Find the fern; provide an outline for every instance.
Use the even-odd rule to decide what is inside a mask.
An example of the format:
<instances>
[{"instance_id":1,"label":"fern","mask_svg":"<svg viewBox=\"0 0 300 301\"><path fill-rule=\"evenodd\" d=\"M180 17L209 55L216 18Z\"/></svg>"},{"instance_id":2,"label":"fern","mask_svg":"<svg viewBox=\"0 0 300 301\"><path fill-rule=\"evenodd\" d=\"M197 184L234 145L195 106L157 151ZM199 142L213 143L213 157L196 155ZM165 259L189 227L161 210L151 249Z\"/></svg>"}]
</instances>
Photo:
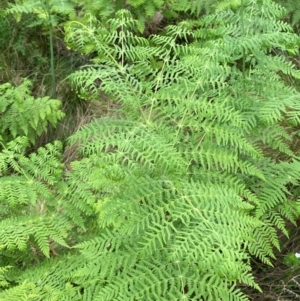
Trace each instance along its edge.
<instances>
[{"instance_id":1,"label":"fern","mask_svg":"<svg viewBox=\"0 0 300 301\"><path fill-rule=\"evenodd\" d=\"M63 166L61 162L62 154L62 143L47 144L35 153L28 154L29 147L34 141L35 135L46 129L50 122L55 126L64 115L60 110L61 102L47 97L35 99L31 96L29 90L30 84L26 79L23 84L15 88L8 84L1 85L1 99L2 129L0 160L0 214L1 218L0 249L1 256L0 265L0 284L3 291L19 276L21 271L44 259L64 253L70 249L70 245L74 244L74 239L79 239L79 234L74 237L69 233L84 232L87 221L83 221L82 216L91 216L91 205L81 205L79 188L73 196L76 200L72 199L72 183L65 183L64 178ZM29 281L4 294L1 299L21 298L26 295L29 300L48 293L51 295L51 289L43 288L41 292L37 285Z\"/></svg>"},{"instance_id":2,"label":"fern","mask_svg":"<svg viewBox=\"0 0 300 301\"><path fill-rule=\"evenodd\" d=\"M10 196L9 211L24 205L24 214L13 219L11 211L1 226L8 233L0 236L4 257L2 267L12 263L6 256L8 248L22 254L32 246L47 256L54 252L62 256L45 261L33 268L26 267L21 272L14 268L3 273L6 281L14 281L12 287L0 293L0 300L13 300L22 296L36 300L50 300L50 295L59 300L228 300L248 300L239 287L246 284L260 290L251 273L250 256L255 256L269 265L274 257L274 248L279 248L278 229L287 235L286 220L293 222L299 217L299 204L293 200L289 187L297 184L300 176L299 159L290 147L292 137L284 124L294 126L299 124L299 92L284 85L279 74L285 73L297 78L299 74L295 67L282 56L276 54L275 49L282 53L291 48L296 49L299 41L290 26L278 20L285 11L271 1L245 0L241 3L228 1L214 13L200 17L197 9L190 9L190 19L166 28L163 33L145 38L135 34L138 24L129 12L122 10L104 24L91 16L66 24L66 40L69 46L82 53L95 55L90 64L68 77L84 98L100 99L104 92L118 105L114 115L96 119L71 136L68 143L77 147L79 159L71 163L71 172L62 173L57 146L48 146L27 158L21 153L26 141L17 140L6 147L0 164L4 177L11 173L22 180L34 179L31 195L36 197L33 205L25 193L18 200L9 189L6 193ZM42 215L42 219L27 216L25 212L32 212L32 205ZM10 232L12 224L18 226L19 232ZM49 237L57 246L52 251ZM44 214L45 207L51 214ZM36 226L30 227L29 220Z\"/></svg>"},{"instance_id":3,"label":"fern","mask_svg":"<svg viewBox=\"0 0 300 301\"><path fill-rule=\"evenodd\" d=\"M46 258L58 256L65 254L75 242L80 241L82 234L89 223L86 219L90 218L90 222L92 226L93 219L90 204L82 204L83 200L84 188L81 192L78 186L73 194L72 181L68 184L64 182L63 166L60 162L61 156L61 143L50 144L26 157L24 153L29 141L21 136L13 141L7 144L7 148L2 151L0 158L1 173L0 186L0 200L1 204L0 211L1 221L0 242L1 264L3 271L0 278L4 287L13 281L22 282L24 270L29 268L33 262L41 262ZM44 276L49 283L48 274L44 274L36 284L32 279L26 280L21 286L1 293L1 299L6 300L17 298L21 295L31 300L50 300L54 297L59 299L65 295L65 291L60 291L48 284L41 286L40 282ZM69 288L63 284L64 290ZM43 270L40 265L40 272ZM83 216L87 217L84 221Z\"/></svg>"},{"instance_id":4,"label":"fern","mask_svg":"<svg viewBox=\"0 0 300 301\"><path fill-rule=\"evenodd\" d=\"M35 140L36 135L40 136L47 128L48 123L50 123L54 126L64 117L64 113L59 110L61 104L59 100L50 99L47 97L35 99L30 94L31 83L26 79L20 86L14 87L8 83L0 86L1 106L0 104L1 124L0 129L3 141L7 141L18 136L26 135L33 144Z\"/></svg>"},{"instance_id":5,"label":"fern","mask_svg":"<svg viewBox=\"0 0 300 301\"><path fill-rule=\"evenodd\" d=\"M75 10L74 6L71 1L61 0L34 1L32 0L25 0L18 4L10 4L9 8L5 12L9 14L14 14L19 19L21 14L27 14L31 13L35 14L40 18L40 22L35 23L35 25L42 24L44 20L44 22L48 22L48 14L50 13L52 18L51 21L54 25L58 23L58 18L55 14L74 16L75 14ZM50 11L48 11L48 4L50 7Z\"/></svg>"},{"instance_id":6,"label":"fern","mask_svg":"<svg viewBox=\"0 0 300 301\"><path fill-rule=\"evenodd\" d=\"M169 19L180 18L181 16L191 14L199 16L204 15L202 14L222 10L231 7L235 7L239 2L235 0L224 1L210 0L205 1L189 0L129 0L124 1L124 0L111 1L101 0L96 3L93 1L87 1L73 0L78 10L78 16L80 20L88 15L92 15L102 22L105 22L114 18L119 10L126 9L130 12L136 21L137 25L134 30L142 33L147 32L148 29L155 28L161 23L164 18ZM76 18L71 18L73 21L79 19L75 17Z\"/></svg>"},{"instance_id":7,"label":"fern","mask_svg":"<svg viewBox=\"0 0 300 301\"><path fill-rule=\"evenodd\" d=\"M286 1L277 0L275 1L284 7L285 7L287 15L288 15L289 19L290 24L296 28L299 26L300 16L300 7L298 1L294 0L286 2Z\"/></svg>"},{"instance_id":8,"label":"fern","mask_svg":"<svg viewBox=\"0 0 300 301\"><path fill-rule=\"evenodd\" d=\"M95 166L95 173L101 165L101 189L104 194L96 207L99 212L99 226L104 229L113 228L98 239L78 245L90 264L80 272L81 279L98 277L103 287L94 300L199 300L245 300L235 286L236 281L256 286L250 274L249 253L270 264L270 258L274 257L273 247L279 248L276 228L286 233L285 219L295 220L299 213L298 205L289 199L288 185L299 177L298 161L289 146L290 136L280 124L287 116L295 124L299 115L298 100L300 95L294 90L284 86L277 72L299 76L293 66L282 57L268 55L275 47L284 51L289 47L296 47L299 41L288 25L275 19L283 15L283 10L269 1L260 4L255 1L248 1L234 13L225 10L217 15L203 17L200 21L191 21L167 28L165 35L151 37L147 40L132 36L132 22L127 12L119 12L119 27L124 30L111 33L99 23L97 32L83 24L70 27L67 33L67 41L84 53L88 53L87 45L100 54L93 61L98 64L77 72L71 78L81 91L96 98L98 89L96 78L100 81L100 89L120 103L130 120L122 118L96 120L73 136L70 143L79 142L81 154ZM275 163L274 150L296 160L292 163ZM90 176L85 183L93 183L94 172L89 169ZM177 43L179 39L187 40L187 36L193 43ZM95 275L88 274L96 264ZM140 52L143 47L148 48L148 52ZM213 21L214 30L208 30ZM114 19L112 30L117 29ZM157 68L153 62L161 63ZM241 19L241 11L246 17ZM112 174L123 175L116 178ZM286 174L294 175L287 179ZM233 177L229 183L227 177Z\"/></svg>"}]
</instances>

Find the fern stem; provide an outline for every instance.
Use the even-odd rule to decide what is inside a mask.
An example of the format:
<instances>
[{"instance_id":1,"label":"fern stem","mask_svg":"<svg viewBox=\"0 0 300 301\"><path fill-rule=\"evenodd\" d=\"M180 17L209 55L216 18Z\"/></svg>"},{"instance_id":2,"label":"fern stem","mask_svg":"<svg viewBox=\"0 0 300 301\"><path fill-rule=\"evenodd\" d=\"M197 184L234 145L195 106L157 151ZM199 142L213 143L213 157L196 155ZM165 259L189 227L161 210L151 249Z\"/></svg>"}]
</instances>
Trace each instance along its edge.
<instances>
[{"instance_id":1,"label":"fern stem","mask_svg":"<svg viewBox=\"0 0 300 301\"><path fill-rule=\"evenodd\" d=\"M54 55L53 36L53 30L51 12L50 7L49 0L46 0L46 12L48 16L49 29L49 33L50 51L50 61L51 65L50 69L51 75L52 84L51 89L52 89L51 93L51 97L56 98L56 77L54 63Z\"/></svg>"},{"instance_id":2,"label":"fern stem","mask_svg":"<svg viewBox=\"0 0 300 301\"><path fill-rule=\"evenodd\" d=\"M199 140L199 142L198 142L196 147L195 150L199 150L198 149L200 146L206 135L206 132ZM188 164L187 165L186 172L187 172L190 165L191 165L192 159L190 159ZM217 114L213 119L211 123L212 124L213 124L217 117Z\"/></svg>"},{"instance_id":3,"label":"fern stem","mask_svg":"<svg viewBox=\"0 0 300 301\"><path fill-rule=\"evenodd\" d=\"M188 112L188 109L185 109L184 113L179 123L178 122L178 126L179 124L178 129L176 133L176 136L177 138L180 132L181 126L183 123L185 119ZM194 89L192 95L189 97L193 98L199 86L199 84L197 84Z\"/></svg>"},{"instance_id":4,"label":"fern stem","mask_svg":"<svg viewBox=\"0 0 300 301\"><path fill-rule=\"evenodd\" d=\"M244 19L244 2L245 1L241 0L241 15L240 13L241 21L241 25L242 35L245 36ZM243 49L242 52L242 72L244 80L246 78L245 69L245 64L246 58L245 49Z\"/></svg>"},{"instance_id":5,"label":"fern stem","mask_svg":"<svg viewBox=\"0 0 300 301\"><path fill-rule=\"evenodd\" d=\"M166 54L162 68L158 75L156 85L154 91L154 96L155 96L158 90L158 87L161 77L162 79L164 68L165 70L166 62L168 62L172 47L171 46ZM156 98L154 97L153 96L151 103L150 111L148 115L147 124L150 120ZM178 34L176 34L174 38L174 45L176 42L176 40L178 36Z\"/></svg>"},{"instance_id":6,"label":"fern stem","mask_svg":"<svg viewBox=\"0 0 300 301\"><path fill-rule=\"evenodd\" d=\"M152 97L150 110L148 115L147 122L148 123L149 123L152 113L154 105L155 100L156 100L155 96L157 92L159 83L161 78L162 78L163 73L166 63L167 60L165 58L161 71L159 73L156 84L154 91L154 97Z\"/></svg>"},{"instance_id":7,"label":"fern stem","mask_svg":"<svg viewBox=\"0 0 300 301\"><path fill-rule=\"evenodd\" d=\"M121 35L121 45L122 49L121 60L122 67L124 67L124 53L125 49L124 44L124 25L123 27L124 23L124 16L122 13L122 23L120 37Z\"/></svg>"}]
</instances>

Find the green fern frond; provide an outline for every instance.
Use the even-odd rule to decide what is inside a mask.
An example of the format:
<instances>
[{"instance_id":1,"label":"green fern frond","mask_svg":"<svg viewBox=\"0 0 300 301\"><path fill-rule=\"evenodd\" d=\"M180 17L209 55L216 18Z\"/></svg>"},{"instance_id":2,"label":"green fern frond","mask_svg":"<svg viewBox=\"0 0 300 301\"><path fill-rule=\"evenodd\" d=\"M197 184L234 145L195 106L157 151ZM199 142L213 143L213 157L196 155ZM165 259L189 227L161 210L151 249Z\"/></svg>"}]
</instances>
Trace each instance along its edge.
<instances>
[{"instance_id":1,"label":"green fern frond","mask_svg":"<svg viewBox=\"0 0 300 301\"><path fill-rule=\"evenodd\" d=\"M47 1L24 0L23 3L18 4L14 4L10 3L10 7L6 11L7 14L12 14L16 15L21 14L26 14L33 13L39 15L39 17L43 19L47 19L48 9L48 5L52 13L57 13L61 14L75 16L75 10L74 5L71 1L67 0L45 0Z\"/></svg>"},{"instance_id":2,"label":"green fern frond","mask_svg":"<svg viewBox=\"0 0 300 301\"><path fill-rule=\"evenodd\" d=\"M4 140L8 140L24 135L33 143L35 140L36 135L40 136L44 130L45 132L49 123L55 126L59 120L60 120L64 117L64 113L60 110L61 106L61 102L47 97L35 99L30 94L30 87L31 83L26 79L20 86L14 88L10 85L4 84L2 91L0 94L1 100L1 105L0 109L1 119L2 120L0 129Z\"/></svg>"},{"instance_id":3,"label":"green fern frond","mask_svg":"<svg viewBox=\"0 0 300 301\"><path fill-rule=\"evenodd\" d=\"M242 298L237 291L227 294L231 281L239 280L254 286L253 278L247 274L249 267L243 264L248 252L269 264L274 256L273 247L279 248L276 228L287 234L284 219L288 216L295 220L288 209L281 215L283 203L287 205L288 190L287 186L293 179L276 178L275 174L292 174L296 178L295 170L282 172L283 166L264 159L270 147L290 157L295 157L289 146L291 139L286 130L280 124L288 113L299 116L298 106L295 101L297 92L284 86L275 72L287 73L298 76L293 66L281 57L272 58L268 55L276 40L276 46L284 51L287 44L297 46L297 37L290 33L291 27L274 19L282 15L282 9L269 2L264 3L264 14L255 1L247 1L244 12L254 18L252 12L257 9L257 29L245 23L247 30L243 32L239 13L222 12L218 15L204 17L202 23L197 21L169 27L164 36L151 36L151 45L132 39L129 43L130 27L124 29L122 42L114 34L111 39L101 40L113 49L105 54L112 67L109 74L108 65L99 68L96 64L71 76L72 81L86 93L96 95L98 88L109 95L123 106L124 111L132 120L120 117L95 120L73 136L69 142L78 144L85 164L91 164L90 175L85 175L84 182L101 191L96 209L99 225L103 228L111 227L112 233L88 244L79 245L88 260L96 260L98 253L104 261L95 271L94 278L100 271L101 283L105 278L110 280L100 291L96 300L129 300L143 296L149 299L192 299L198 297L207 300ZM130 59L130 65L139 66L141 57L133 55L132 48L142 46L152 54L144 57L143 67L136 75L134 67L112 63ZM215 27L204 39L200 30L213 23ZM154 277L150 283L156 283L155 287L145 280L140 281L142 271ZM238 63L242 58L249 67L246 73ZM271 19L268 27L262 26L265 16ZM111 41L120 41L120 45L116 49L110 45ZM185 45L177 45L178 36L185 40ZM161 62L158 68L153 69L153 59ZM122 21L121 17L113 26L117 28ZM95 40L97 33L93 30L89 32ZM89 266L81 271L87 277ZM95 181L97 170L102 180ZM97 78L102 82L98 87L94 84ZM171 294L167 292L166 287L174 287ZM191 24L199 27L199 32L195 32ZM82 50L82 41L78 40L78 48ZM188 37L193 40L192 45L187 44ZM163 272L156 267L163 263ZM99 63L105 58L100 53ZM167 49L161 58L161 49ZM215 262L225 262L217 267ZM77 27L74 32L68 36L76 35ZM260 68L267 63L267 68Z\"/></svg>"}]
</instances>

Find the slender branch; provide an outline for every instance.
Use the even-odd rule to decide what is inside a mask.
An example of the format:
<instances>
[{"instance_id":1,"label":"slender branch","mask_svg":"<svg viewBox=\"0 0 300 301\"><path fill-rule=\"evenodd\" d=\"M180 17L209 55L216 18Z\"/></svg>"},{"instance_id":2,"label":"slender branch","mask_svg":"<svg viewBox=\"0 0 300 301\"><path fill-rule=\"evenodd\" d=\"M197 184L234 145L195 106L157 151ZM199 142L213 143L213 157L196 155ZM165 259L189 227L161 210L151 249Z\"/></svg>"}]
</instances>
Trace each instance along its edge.
<instances>
[{"instance_id":1,"label":"slender branch","mask_svg":"<svg viewBox=\"0 0 300 301\"><path fill-rule=\"evenodd\" d=\"M245 1L241 0L241 25L242 35L245 36L244 19L244 2ZM243 49L242 52L243 57L242 58L242 68L243 78L245 79L246 76L245 71L245 64L246 58L245 49Z\"/></svg>"},{"instance_id":2,"label":"slender branch","mask_svg":"<svg viewBox=\"0 0 300 301\"><path fill-rule=\"evenodd\" d=\"M46 11L48 18L49 31L50 53L50 59L51 67L50 65L51 79L52 82L51 87L51 97L56 98L56 79L55 68L54 63L55 65L54 56L53 36L53 33L52 18L49 0L46 0Z\"/></svg>"}]
</instances>

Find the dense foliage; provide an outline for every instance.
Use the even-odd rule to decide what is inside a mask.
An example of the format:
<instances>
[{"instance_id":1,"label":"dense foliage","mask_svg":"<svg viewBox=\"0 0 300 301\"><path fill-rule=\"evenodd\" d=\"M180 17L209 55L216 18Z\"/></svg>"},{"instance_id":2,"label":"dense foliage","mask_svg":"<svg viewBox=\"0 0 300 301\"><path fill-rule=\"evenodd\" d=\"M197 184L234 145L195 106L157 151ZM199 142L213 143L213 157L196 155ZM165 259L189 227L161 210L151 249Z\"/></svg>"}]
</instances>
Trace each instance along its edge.
<instances>
[{"instance_id":1,"label":"dense foliage","mask_svg":"<svg viewBox=\"0 0 300 301\"><path fill-rule=\"evenodd\" d=\"M2 20L10 20L11 16L41 30L49 39L49 96L58 95L59 101L44 95L32 96L31 83L27 78L18 87L4 82L0 87L0 143L0 224L0 300L167 300L237 300L249 300L251 288L263 292L254 279L254 262L259 262L260 267L274 264L279 253L283 234L286 238L299 218L299 189L300 167L298 141L300 118L300 95L295 84L300 77L296 64L300 39L294 32L297 21L289 22L287 16L292 11L271 0L211 1L117 1L63 1L57 0L37 1L16 1L1 13ZM51 138L41 147L37 148L37 142L42 134L60 125L64 114L60 109L66 106L63 93L57 93L64 82L57 82L60 56L59 50L62 36L67 57L79 67L66 78L80 99L101 110L92 121L81 127L65 140L53 142ZM298 267L296 258L289 256L284 264Z\"/></svg>"}]
</instances>

